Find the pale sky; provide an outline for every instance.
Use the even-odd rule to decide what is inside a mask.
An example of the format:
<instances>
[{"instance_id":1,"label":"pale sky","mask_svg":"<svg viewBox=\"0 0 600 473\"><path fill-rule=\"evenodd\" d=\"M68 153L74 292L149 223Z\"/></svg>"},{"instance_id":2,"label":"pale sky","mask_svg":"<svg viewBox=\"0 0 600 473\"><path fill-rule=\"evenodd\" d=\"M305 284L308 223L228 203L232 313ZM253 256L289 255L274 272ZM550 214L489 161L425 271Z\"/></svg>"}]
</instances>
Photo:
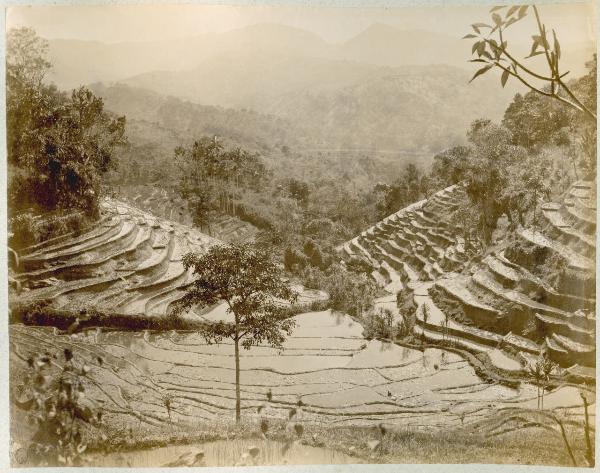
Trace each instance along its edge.
<instances>
[{"instance_id":1,"label":"pale sky","mask_svg":"<svg viewBox=\"0 0 600 473\"><path fill-rule=\"evenodd\" d=\"M380 8L281 6L268 5L238 6L190 4L161 5L131 5L10 7L7 12L7 28L15 26L29 26L34 28L40 36L50 39L61 38L70 39L93 40L110 43L128 41L148 41L190 37L203 33L227 31L258 23L277 23L307 30L317 34L328 42L337 43L342 42L356 35L374 23L383 23L403 29L419 29L435 31L459 37L467 33L470 23L489 20L489 6L450 7L420 7ZM559 25L557 33L572 43L595 41L595 2L539 6L546 24Z\"/></svg>"}]
</instances>

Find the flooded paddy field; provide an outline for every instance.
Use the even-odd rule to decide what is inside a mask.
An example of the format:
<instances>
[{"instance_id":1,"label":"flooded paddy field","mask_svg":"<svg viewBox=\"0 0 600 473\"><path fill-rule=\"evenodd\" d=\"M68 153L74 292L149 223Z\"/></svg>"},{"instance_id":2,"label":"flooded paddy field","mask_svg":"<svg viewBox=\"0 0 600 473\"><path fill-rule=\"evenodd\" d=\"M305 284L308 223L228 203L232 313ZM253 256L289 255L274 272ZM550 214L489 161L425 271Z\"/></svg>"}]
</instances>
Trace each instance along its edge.
<instances>
[{"instance_id":1,"label":"flooded paddy field","mask_svg":"<svg viewBox=\"0 0 600 473\"><path fill-rule=\"evenodd\" d=\"M465 425L505 408L535 408L537 404L536 386L524 382L515 387L483 381L462 356L445 350L428 348L422 351L362 337L362 327L348 316L330 311L296 315L297 326L281 350L262 345L241 351L241 405L243 419L258 424L264 419L279 419L340 426L384 423L389 426L431 429ZM121 418L120 424L160 426L169 424L183 426L234 417L235 401L234 346L227 343L208 345L199 334L191 332L129 332L93 330L71 335L59 334L51 328L12 325L10 329L11 363L25 367L27 358L33 354L60 353L66 348L71 349L77 358L90 367L88 398L105 411L108 423L112 415ZM559 408L577 418L582 415L581 400L576 387L566 385L552 388L545 396L545 407L550 410ZM166 397L170 400L170 413L163 407Z\"/></svg>"}]
</instances>

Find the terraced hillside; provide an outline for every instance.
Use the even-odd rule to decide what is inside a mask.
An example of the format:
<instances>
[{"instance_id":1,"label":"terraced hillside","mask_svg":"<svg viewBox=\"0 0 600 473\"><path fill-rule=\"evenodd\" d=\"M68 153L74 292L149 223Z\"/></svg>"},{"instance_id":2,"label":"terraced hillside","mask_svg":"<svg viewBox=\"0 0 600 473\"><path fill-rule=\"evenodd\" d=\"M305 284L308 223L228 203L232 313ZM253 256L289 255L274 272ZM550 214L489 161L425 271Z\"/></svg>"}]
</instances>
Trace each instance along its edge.
<instances>
[{"instance_id":1,"label":"terraced hillside","mask_svg":"<svg viewBox=\"0 0 600 473\"><path fill-rule=\"evenodd\" d=\"M393 295L404 288L411 291L417 308L414 329L415 335L434 341L450 340L455 344L476 352L487 353L494 364L504 370L519 372L544 349L567 371L587 379L594 379L595 353L595 182L577 182L560 203L544 203L539 228L521 228L514 234L497 243L483 255L466 252L460 229L449 223L449 216L464 196L464 190L459 186L449 187L388 217L341 247L341 254L345 259L358 258L368 261L373 268L372 277Z\"/></svg>"},{"instance_id":2,"label":"terraced hillside","mask_svg":"<svg viewBox=\"0 0 600 473\"><path fill-rule=\"evenodd\" d=\"M348 258L362 258L373 266L372 277L390 292L396 292L403 288L403 281L428 281L433 280L445 272L460 269L466 260L464 243L438 218L442 215L446 217L464 195L464 190L458 186L453 186L437 193L430 198L413 204L391 215L342 246L342 254Z\"/></svg>"},{"instance_id":3,"label":"terraced hillside","mask_svg":"<svg viewBox=\"0 0 600 473\"><path fill-rule=\"evenodd\" d=\"M49 307L70 314L81 314L92 309L102 313L135 316L139 315L160 317L168 314L174 303L180 299L192 281L192 268L186 272L182 263L183 254L191 251L203 253L212 245L224 243L198 231L194 228L158 217L121 201L107 199L101 204L102 217L93 227L78 235L68 234L19 251L18 267L10 269L10 275L20 288L19 293L11 292L11 301L27 304L36 301L49 301ZM328 295L320 291L306 289L296 284L293 289L299 294L298 303L304 305L328 299ZM201 311L192 310L182 316L198 320L207 320L225 312L224 307L218 306Z\"/></svg>"},{"instance_id":4,"label":"terraced hillside","mask_svg":"<svg viewBox=\"0 0 600 473\"><path fill-rule=\"evenodd\" d=\"M367 341L362 338L362 327L345 315L326 311L296 315L297 326L282 352L264 345L242 351L241 370L242 411L245 420L288 419L292 413L301 422L333 425L369 425L375 422L419 428L447 428L477 421L503 409L534 408L536 403L536 387L530 384L509 387L482 380L466 360L453 353L437 349L416 350L378 341ZM141 422L151 426L168 426L169 418L161 400L167 395L171 397L172 421L183 426L232 418L235 407L235 377L233 347L226 342L208 346L199 334L192 332L126 332L91 330L72 335L54 334L51 328L13 325L10 332L11 358L15 371L19 368L25 369L28 357L36 353L60 353L67 347L90 368L91 385L86 390L88 398L103 406L106 421L111 424L137 427ZM547 394L545 404L548 408L562 407L575 419L581 420L582 410L572 399L577 395L577 387L563 386Z\"/></svg>"},{"instance_id":5,"label":"terraced hillside","mask_svg":"<svg viewBox=\"0 0 600 473\"><path fill-rule=\"evenodd\" d=\"M503 376L482 375L480 361L454 348L404 346L363 338L363 327L348 316L328 310L295 315L296 327L281 351L264 345L241 351L241 395L243 420L259 425L266 418L283 424L292 418L311 426L370 426L381 423L396 429L464 429L491 437L515 430L549 428L532 422L527 413L537 405L537 387L529 381L509 374L521 369L520 364L492 344L467 340L466 331L478 332L477 328L457 322L456 338L487 350L491 359L504 370ZM235 408L234 347L226 342L208 345L198 332L186 330L124 331L88 326L73 331L14 323L9 326L11 385L17 385L31 358L48 353L49 369L59 372L63 351L70 348L78 361L90 369L85 378L86 400L102 409L104 421L114 435L124 432L165 432L174 427L193 430L202 425L214 430L222 419L232 419ZM51 307L78 314L92 308L112 314L159 316L167 314L173 303L181 297L192 276L182 268L181 257L187 250L202 251L219 241L180 224L169 222L119 201L107 200L102 207L102 219L94 228L79 236L67 235L28 249L20 256L19 271L12 274L23 285L20 294L10 293L18 301L50 300ZM386 263L397 272L379 272L389 290L410 285L418 305L430 304L434 315L434 297L428 293L438 281L427 280L428 272L411 259L401 266L397 255ZM547 409L560 409L578 429L585 414L578 396L580 387L553 376L546 390L545 405ZM444 274L451 275L469 260L460 243L450 240L451 230L419 231L432 242L437 234L440 248L450 258L439 267ZM434 209L452 204L461 196L461 188L452 188L426 203L419 203L397 217L400 222L415 220L409 213L417 211L423 220L435 218ZM184 316L210 323L230 317L223 304L200 311L194 309ZM302 290L301 302L308 303L328 297L323 292ZM432 317L424 324L429 340L441 335ZM164 399L170 399L170 412L165 409ZM424 247L419 254L423 259L428 251ZM481 334L499 335L481 330Z\"/></svg>"},{"instance_id":6,"label":"terraced hillside","mask_svg":"<svg viewBox=\"0 0 600 473\"><path fill-rule=\"evenodd\" d=\"M193 220L186 203L174 190L145 185L122 187L119 197L132 205L168 220L175 221L185 225L192 226ZM258 230L251 224L243 221L236 217L224 215L215 219L210 226L210 233L214 238L231 243L240 243L252 241Z\"/></svg>"},{"instance_id":7,"label":"terraced hillside","mask_svg":"<svg viewBox=\"0 0 600 473\"><path fill-rule=\"evenodd\" d=\"M13 277L21 283L22 291L17 297L20 302L40 300L50 300L53 308L77 311L92 308L107 312L127 314L165 315L172 304L182 296L184 289L191 281L191 271L185 271L181 260L185 253L191 251L202 252L219 241L188 227L167 221L118 201L106 200L102 205L103 218L92 229L78 236L68 236L54 239L24 250L20 255L19 268Z\"/></svg>"}]
</instances>

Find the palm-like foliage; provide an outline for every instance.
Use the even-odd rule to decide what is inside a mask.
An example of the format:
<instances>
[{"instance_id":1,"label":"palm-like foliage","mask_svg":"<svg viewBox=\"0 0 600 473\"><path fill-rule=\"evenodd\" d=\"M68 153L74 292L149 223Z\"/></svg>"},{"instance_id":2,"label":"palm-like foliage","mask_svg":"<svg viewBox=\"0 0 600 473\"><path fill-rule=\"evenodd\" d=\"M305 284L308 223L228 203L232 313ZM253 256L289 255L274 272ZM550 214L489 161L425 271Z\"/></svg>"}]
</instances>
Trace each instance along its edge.
<instances>
[{"instance_id":1,"label":"palm-like foliage","mask_svg":"<svg viewBox=\"0 0 600 473\"><path fill-rule=\"evenodd\" d=\"M557 369L557 364L548 358L545 352L542 352L535 364L528 367L528 371L533 378L537 387L537 407L543 409L544 407L543 403L545 391L547 385L553 372Z\"/></svg>"}]
</instances>

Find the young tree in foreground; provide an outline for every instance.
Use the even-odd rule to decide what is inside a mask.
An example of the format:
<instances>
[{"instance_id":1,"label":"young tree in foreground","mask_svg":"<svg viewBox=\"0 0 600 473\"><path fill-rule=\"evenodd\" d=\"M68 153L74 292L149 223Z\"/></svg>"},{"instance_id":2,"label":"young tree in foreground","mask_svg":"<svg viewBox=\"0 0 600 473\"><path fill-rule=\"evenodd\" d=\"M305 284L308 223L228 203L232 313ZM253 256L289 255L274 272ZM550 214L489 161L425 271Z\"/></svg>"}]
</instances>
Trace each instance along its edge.
<instances>
[{"instance_id":1,"label":"young tree in foreground","mask_svg":"<svg viewBox=\"0 0 600 473\"><path fill-rule=\"evenodd\" d=\"M214 246L205 254L187 253L183 258L183 264L186 269L193 268L196 278L181 301L176 312L180 313L184 310L197 306L205 307L224 301L228 307L227 312L233 316L233 321L220 321L206 325L200 330L207 343L218 343L224 338L230 338L234 341L235 353L236 401L236 422L240 421L240 369L239 346L248 349L265 341L272 347L281 348L286 336L290 335L295 325L294 318L288 317L284 302L295 303L298 295L282 279L282 271L271 259L268 251L259 249L249 244L242 245Z\"/></svg>"}]
</instances>

